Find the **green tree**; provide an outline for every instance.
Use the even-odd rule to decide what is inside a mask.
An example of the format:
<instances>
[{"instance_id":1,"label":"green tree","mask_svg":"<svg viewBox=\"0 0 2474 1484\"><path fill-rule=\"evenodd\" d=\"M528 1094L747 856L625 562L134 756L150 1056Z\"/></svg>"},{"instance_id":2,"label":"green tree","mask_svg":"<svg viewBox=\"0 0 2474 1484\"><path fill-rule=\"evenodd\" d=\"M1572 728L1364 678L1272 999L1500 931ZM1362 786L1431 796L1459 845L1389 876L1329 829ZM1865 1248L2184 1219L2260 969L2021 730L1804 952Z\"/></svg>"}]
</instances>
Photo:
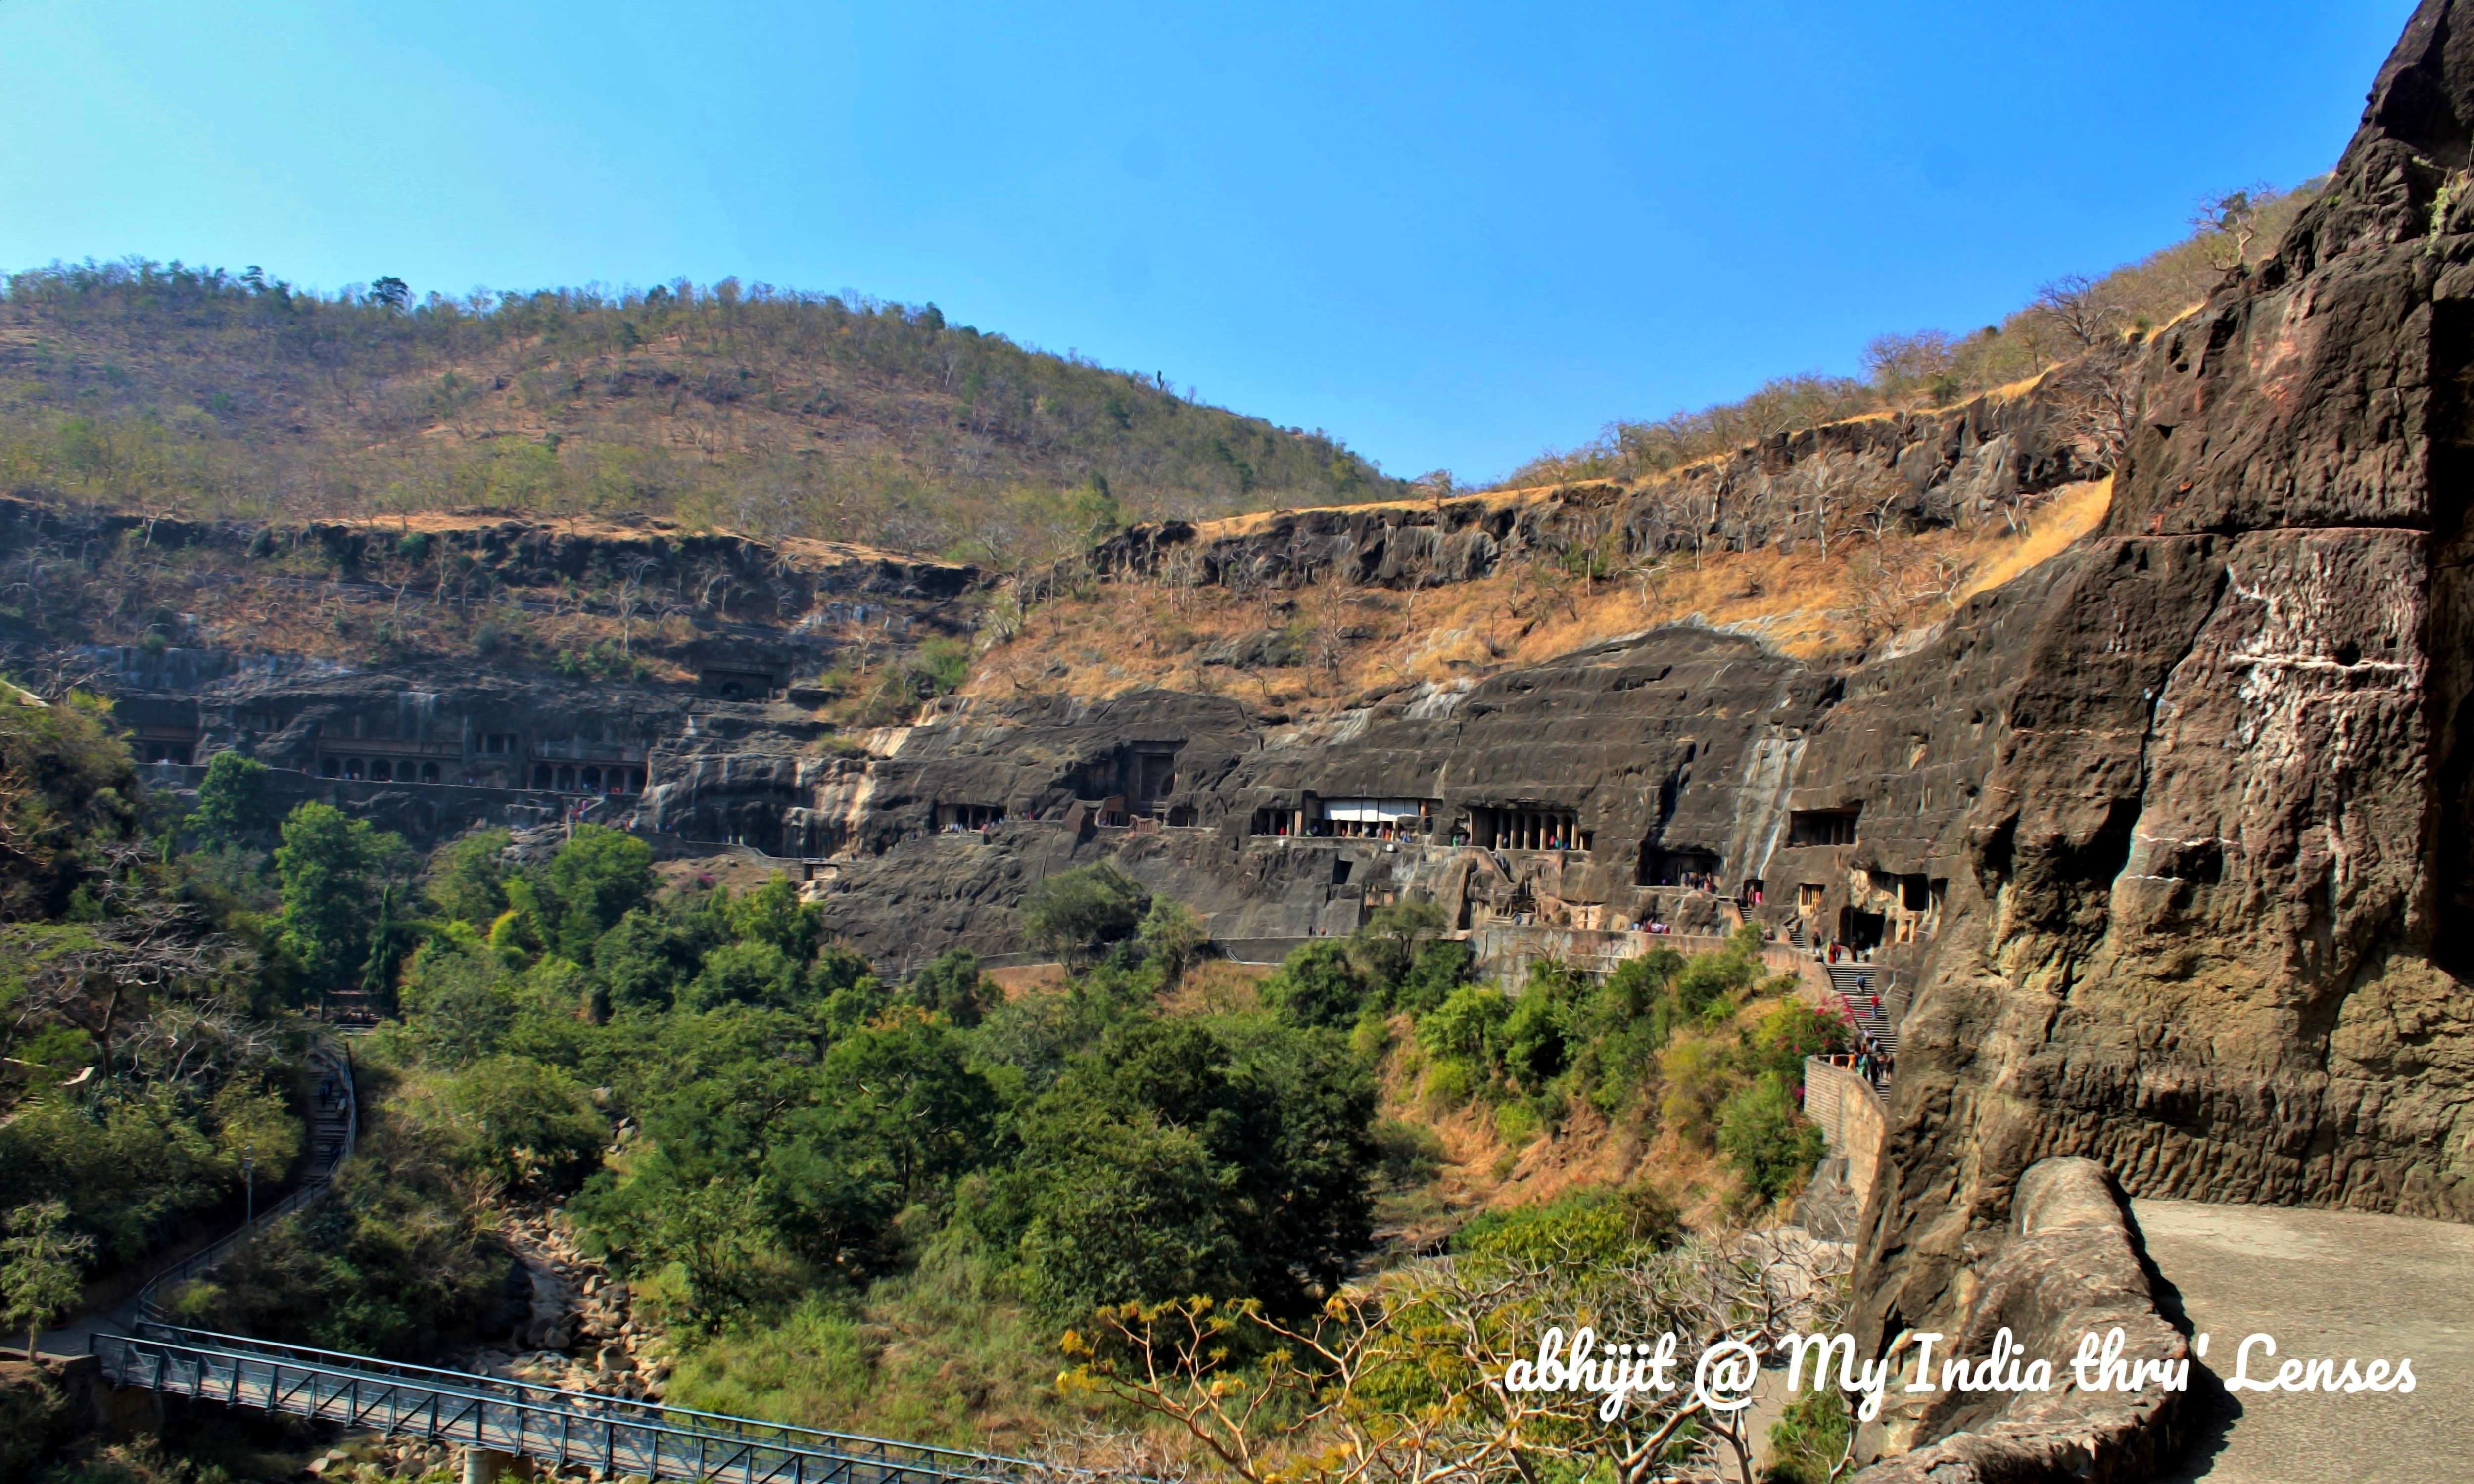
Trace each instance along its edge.
<instances>
[{"instance_id":1,"label":"green tree","mask_svg":"<svg viewBox=\"0 0 2474 1484\"><path fill-rule=\"evenodd\" d=\"M1361 969L1374 985L1379 995L1389 999L1415 961L1419 942L1441 933L1448 923L1443 908L1430 900L1402 900L1376 909L1355 937L1355 956Z\"/></svg>"},{"instance_id":2,"label":"green tree","mask_svg":"<svg viewBox=\"0 0 2474 1484\"><path fill-rule=\"evenodd\" d=\"M696 979L688 987L682 1001L689 1010L708 1010L726 1005L765 1006L787 1010L801 1002L801 966L772 943L758 941L723 944L707 954Z\"/></svg>"},{"instance_id":3,"label":"green tree","mask_svg":"<svg viewBox=\"0 0 2474 1484\"><path fill-rule=\"evenodd\" d=\"M1003 997L982 973L978 957L968 949L953 947L915 973L905 990L910 1001L921 1008L942 1014L955 1026L968 1028L978 1025L985 1010Z\"/></svg>"},{"instance_id":4,"label":"green tree","mask_svg":"<svg viewBox=\"0 0 2474 1484\"><path fill-rule=\"evenodd\" d=\"M397 936L401 926L400 875L407 855L400 836L376 832L370 825L325 803L306 802L286 818L275 857L281 898L280 941L302 967L306 986L321 994L390 983Z\"/></svg>"},{"instance_id":5,"label":"green tree","mask_svg":"<svg viewBox=\"0 0 2474 1484\"><path fill-rule=\"evenodd\" d=\"M649 900L655 886L651 846L620 830L581 824L542 871L537 886L537 909L545 918L542 934L545 945L577 963L589 962L595 941L628 912Z\"/></svg>"},{"instance_id":6,"label":"green tree","mask_svg":"<svg viewBox=\"0 0 2474 1484\"><path fill-rule=\"evenodd\" d=\"M18 1208L8 1218L9 1238L0 1241L0 1317L12 1328L26 1327L28 1360L35 1358L41 1329L79 1302L81 1265L93 1252L92 1238L66 1231L67 1210L63 1203L55 1198Z\"/></svg>"},{"instance_id":7,"label":"green tree","mask_svg":"<svg viewBox=\"0 0 2474 1484\"><path fill-rule=\"evenodd\" d=\"M211 844L242 844L262 840L276 823L265 796L270 769L263 763L235 752L226 751L213 754L198 791L198 805L189 822L202 840Z\"/></svg>"},{"instance_id":8,"label":"green tree","mask_svg":"<svg viewBox=\"0 0 2474 1484\"><path fill-rule=\"evenodd\" d=\"M1137 932L1151 957L1162 966L1165 984L1175 985L1209 942L1208 931L1198 914L1181 902L1163 897L1154 898Z\"/></svg>"},{"instance_id":9,"label":"green tree","mask_svg":"<svg viewBox=\"0 0 2474 1484\"><path fill-rule=\"evenodd\" d=\"M499 1055L478 1061L444 1083L441 1098L460 1137L459 1161L517 1186L540 1184L567 1187L590 1165L608 1137L608 1125L585 1089L566 1072L525 1057Z\"/></svg>"},{"instance_id":10,"label":"green tree","mask_svg":"<svg viewBox=\"0 0 2474 1484\"><path fill-rule=\"evenodd\" d=\"M108 730L109 703L77 691L50 705L0 679L0 921L30 922L62 915L75 892L99 872L99 842L130 838L137 828L138 779L126 746Z\"/></svg>"},{"instance_id":11,"label":"green tree","mask_svg":"<svg viewBox=\"0 0 2474 1484\"><path fill-rule=\"evenodd\" d=\"M821 1081L831 1098L791 1117L765 1168L786 1209L785 1231L816 1260L864 1266L886 1258L894 1217L914 1203L940 1206L956 1178L994 1158L1001 1103L994 1086L971 1065L967 1043L954 1028L911 1012L908 1021L858 1030L836 1043L823 1063Z\"/></svg>"},{"instance_id":12,"label":"green tree","mask_svg":"<svg viewBox=\"0 0 2474 1484\"><path fill-rule=\"evenodd\" d=\"M486 929L508 907L505 852L512 840L512 832L503 828L476 829L438 849L431 856L424 887L428 898L446 917Z\"/></svg>"},{"instance_id":13,"label":"green tree","mask_svg":"<svg viewBox=\"0 0 2474 1484\"><path fill-rule=\"evenodd\" d=\"M1344 945L1336 941L1314 941L1301 945L1289 955L1278 970L1262 981L1259 993L1264 1003L1299 1026L1336 1028L1355 1022L1368 999L1368 987Z\"/></svg>"},{"instance_id":14,"label":"green tree","mask_svg":"<svg viewBox=\"0 0 2474 1484\"><path fill-rule=\"evenodd\" d=\"M1370 1179L1381 1157L1370 1131L1375 1105L1370 1075L1334 1033L1298 1030L1259 1017L1216 1027L1190 1020L1135 1019L1107 1032L1021 1120L1023 1154L1006 1186L1023 1221L1019 1248L1043 1304L1062 1318L1097 1304L1204 1294L1259 1298L1276 1313L1308 1312L1368 1242L1370 1226Z\"/></svg>"},{"instance_id":15,"label":"green tree","mask_svg":"<svg viewBox=\"0 0 2474 1484\"><path fill-rule=\"evenodd\" d=\"M725 929L717 911L678 912L641 907L628 913L595 944L592 961L611 1005L615 1010L655 1012L668 1009L688 983L696 977L706 953L718 943Z\"/></svg>"},{"instance_id":16,"label":"green tree","mask_svg":"<svg viewBox=\"0 0 2474 1484\"><path fill-rule=\"evenodd\" d=\"M448 1067L463 1067L497 1050L513 1024L516 1006L505 987L507 970L494 954L442 934L422 945L407 961L400 993L400 1006L424 1062Z\"/></svg>"},{"instance_id":17,"label":"green tree","mask_svg":"<svg viewBox=\"0 0 2474 1484\"><path fill-rule=\"evenodd\" d=\"M725 910L731 935L743 942L771 944L793 961L803 963L814 956L823 935L823 913L818 905L801 902L797 889L785 874L776 874L761 886L738 897Z\"/></svg>"},{"instance_id":18,"label":"green tree","mask_svg":"<svg viewBox=\"0 0 2474 1484\"><path fill-rule=\"evenodd\" d=\"M1193 1295L1240 1296L1248 1286L1243 1237L1230 1219L1236 1199L1231 1170L1212 1159L1198 1135L1147 1113L1126 1122L1094 1119L1074 1125L1072 1142L1054 1162L1040 1167L1036 1209L1019 1242L1029 1295L1036 1306L1057 1318L1079 1318L1105 1304Z\"/></svg>"},{"instance_id":19,"label":"green tree","mask_svg":"<svg viewBox=\"0 0 2474 1484\"><path fill-rule=\"evenodd\" d=\"M1126 938L1135 932L1151 901L1149 892L1110 863L1104 862L1049 875L1027 895L1019 916L1022 933L1033 944L1072 959L1085 958L1097 946Z\"/></svg>"}]
</instances>

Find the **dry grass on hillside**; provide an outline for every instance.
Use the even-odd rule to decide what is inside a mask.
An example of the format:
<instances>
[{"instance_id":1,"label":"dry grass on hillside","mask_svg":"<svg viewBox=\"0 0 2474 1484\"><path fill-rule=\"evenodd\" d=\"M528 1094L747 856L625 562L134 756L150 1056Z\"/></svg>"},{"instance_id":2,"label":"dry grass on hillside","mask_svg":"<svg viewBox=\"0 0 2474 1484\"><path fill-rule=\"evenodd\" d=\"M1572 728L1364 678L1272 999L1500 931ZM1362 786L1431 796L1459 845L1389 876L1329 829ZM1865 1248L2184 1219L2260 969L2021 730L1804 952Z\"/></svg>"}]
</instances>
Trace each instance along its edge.
<instances>
[{"instance_id":1,"label":"dry grass on hillside","mask_svg":"<svg viewBox=\"0 0 2474 1484\"><path fill-rule=\"evenodd\" d=\"M1334 585L1246 595L1136 583L1102 584L1036 609L1018 636L984 652L964 693L993 699L1055 690L1093 700L1152 686L1230 696L1274 709L1312 710L1340 705L1370 690L1468 677L1547 660L1611 639L1689 618L1750 635L1799 658L1818 659L1861 654L1904 631L1939 620L1969 595L2016 577L2093 530L2110 503L2110 480L2070 487L2039 510L2026 534L2013 537L2000 528L1931 532L1878 542L1864 537L1833 543L1827 557L1807 542L1787 556L1769 548L1695 559L1680 554L1647 580L1589 582L1541 563L1512 562L1487 579L1412 593ZM1280 665L1228 653L1271 634L1295 662Z\"/></svg>"},{"instance_id":2,"label":"dry grass on hillside","mask_svg":"<svg viewBox=\"0 0 2474 1484\"><path fill-rule=\"evenodd\" d=\"M1443 1165L1422 1193L1390 1211L1395 1245L1416 1250L1442 1238L1480 1212L1539 1206L1578 1190L1645 1183L1672 1202L1688 1225L1706 1229L1722 1223L1741 1196L1741 1181L1713 1149L1663 1128L1629 1117L1612 1122L1584 1101L1572 1102L1560 1127L1506 1138L1498 1108L1483 1100L1438 1108L1421 1093L1423 1060L1416 1053L1414 1023L1406 1017L1395 1017L1378 1077L1382 1117L1433 1130L1442 1146ZM1747 1029L1776 1002L1763 999L1749 1003L1737 1019Z\"/></svg>"}]
</instances>

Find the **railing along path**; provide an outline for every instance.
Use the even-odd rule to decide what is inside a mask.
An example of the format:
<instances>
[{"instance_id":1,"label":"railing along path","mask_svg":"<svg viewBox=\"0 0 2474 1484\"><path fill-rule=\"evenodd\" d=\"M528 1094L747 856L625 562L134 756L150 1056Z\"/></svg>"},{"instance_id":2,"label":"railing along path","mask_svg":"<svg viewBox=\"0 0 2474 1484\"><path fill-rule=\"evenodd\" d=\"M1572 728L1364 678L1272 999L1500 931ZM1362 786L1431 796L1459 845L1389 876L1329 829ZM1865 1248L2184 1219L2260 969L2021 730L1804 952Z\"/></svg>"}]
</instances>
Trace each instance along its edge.
<instances>
[{"instance_id":1,"label":"railing along path","mask_svg":"<svg viewBox=\"0 0 2474 1484\"><path fill-rule=\"evenodd\" d=\"M598 1468L606 1477L714 1480L726 1484L937 1484L957 1480L1016 1480L1038 1471L1023 1460L725 1416L152 1323L141 1323L133 1336L96 1335L91 1344L108 1380L170 1394L523 1456L547 1464Z\"/></svg>"},{"instance_id":2,"label":"railing along path","mask_svg":"<svg viewBox=\"0 0 2474 1484\"><path fill-rule=\"evenodd\" d=\"M172 1317L163 1298L166 1292L215 1268L251 1235L322 1198L330 1190L335 1175L356 1147L358 1105L349 1052L324 1041L312 1048L312 1059L323 1070L322 1092L313 1111L311 1171L295 1190L241 1227L151 1278L137 1295L137 1311L142 1321L162 1322Z\"/></svg>"}]
</instances>

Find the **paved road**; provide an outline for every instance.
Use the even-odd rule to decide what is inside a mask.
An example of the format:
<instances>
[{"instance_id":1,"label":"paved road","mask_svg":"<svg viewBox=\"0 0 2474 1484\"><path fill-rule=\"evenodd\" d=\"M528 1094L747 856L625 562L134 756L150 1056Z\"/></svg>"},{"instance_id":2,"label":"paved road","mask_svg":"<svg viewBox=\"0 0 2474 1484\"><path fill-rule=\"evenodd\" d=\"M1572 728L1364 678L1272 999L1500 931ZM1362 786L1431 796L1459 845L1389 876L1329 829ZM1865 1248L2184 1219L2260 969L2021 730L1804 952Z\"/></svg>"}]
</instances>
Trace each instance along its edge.
<instances>
[{"instance_id":1,"label":"paved road","mask_svg":"<svg viewBox=\"0 0 2474 1484\"><path fill-rule=\"evenodd\" d=\"M2216 1398L2217 1412L2181 1472L2167 1475L2168 1484L2420 1484L2467 1476L2474 1452L2474 1227L2393 1217L2277 1208L2135 1200L2132 1208L2154 1263L2178 1292L2195 1330L2212 1335L2205 1367L2219 1378L2233 1376L2241 1341L2256 1331L2274 1335L2278 1357L2412 1358L2416 1386L2412 1395L2249 1393ZM2251 1376L2275 1370L2252 1352Z\"/></svg>"}]
</instances>

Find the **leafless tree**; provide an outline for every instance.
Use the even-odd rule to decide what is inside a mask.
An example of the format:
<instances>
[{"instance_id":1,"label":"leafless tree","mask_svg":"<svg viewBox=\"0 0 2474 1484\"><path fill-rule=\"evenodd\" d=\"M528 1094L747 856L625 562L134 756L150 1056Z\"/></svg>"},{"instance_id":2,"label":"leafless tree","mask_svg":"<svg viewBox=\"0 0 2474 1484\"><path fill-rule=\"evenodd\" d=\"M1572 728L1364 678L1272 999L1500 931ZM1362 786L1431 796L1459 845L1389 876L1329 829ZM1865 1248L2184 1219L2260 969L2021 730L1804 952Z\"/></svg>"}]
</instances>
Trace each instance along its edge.
<instances>
[{"instance_id":1,"label":"leafless tree","mask_svg":"<svg viewBox=\"0 0 2474 1484\"><path fill-rule=\"evenodd\" d=\"M2122 309L2097 283L2080 275L2069 275L2041 286L2032 301L2031 311L2083 350L2112 338L2121 328Z\"/></svg>"},{"instance_id":2,"label":"leafless tree","mask_svg":"<svg viewBox=\"0 0 2474 1484\"><path fill-rule=\"evenodd\" d=\"M2115 342L2097 347L2058 371L2050 384L2065 432L2085 450L2090 465L2100 473L2110 473L2118 468L2138 418L2138 364L2130 348Z\"/></svg>"},{"instance_id":3,"label":"leafless tree","mask_svg":"<svg viewBox=\"0 0 2474 1484\"><path fill-rule=\"evenodd\" d=\"M1332 1484L1530 1484L1546 1473L1608 1467L1617 1484L1642 1484L1677 1476L1669 1455L1689 1425L1699 1428L1693 1476L1751 1479L1745 1413L1710 1411L1691 1391L1697 1351L1729 1340L1766 1353L1786 1334L1833 1328L1842 1316L1845 1291L1840 1256L1789 1231L1714 1235L1613 1265L1571 1251L1539 1259L1444 1258L1415 1263L1337 1294L1305 1323L1274 1319L1250 1303L1224 1306L1202 1299L1104 1310L1090 1331L1069 1334L1070 1384L1105 1394L1165 1424L1178 1441L1179 1472L1259 1484L1294 1477ZM1610 1418L1598 1395L1512 1390L1511 1362L1534 1355L1543 1331L1587 1313L1609 1344L1677 1334L1681 1383L1673 1392L1640 1391ZM1234 1357L1249 1351L1264 1357L1249 1366Z\"/></svg>"},{"instance_id":4,"label":"leafless tree","mask_svg":"<svg viewBox=\"0 0 2474 1484\"><path fill-rule=\"evenodd\" d=\"M663 563L659 559L649 555L641 555L626 563L623 580L618 590L618 604L622 629L622 654L632 654L632 623L648 576L659 570Z\"/></svg>"}]
</instances>

